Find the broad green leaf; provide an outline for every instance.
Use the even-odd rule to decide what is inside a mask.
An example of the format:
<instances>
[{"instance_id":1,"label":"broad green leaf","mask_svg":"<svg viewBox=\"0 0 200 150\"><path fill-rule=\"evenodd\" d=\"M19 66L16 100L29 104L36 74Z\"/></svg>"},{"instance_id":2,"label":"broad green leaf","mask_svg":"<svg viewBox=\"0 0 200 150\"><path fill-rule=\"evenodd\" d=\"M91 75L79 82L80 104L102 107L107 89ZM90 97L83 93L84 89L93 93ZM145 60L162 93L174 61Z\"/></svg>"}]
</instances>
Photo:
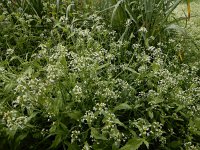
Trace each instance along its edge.
<instances>
[{"instance_id":1,"label":"broad green leaf","mask_svg":"<svg viewBox=\"0 0 200 150\"><path fill-rule=\"evenodd\" d=\"M91 130L91 134L95 139L100 140L107 140L107 138L101 134L94 128L92 126Z\"/></svg>"},{"instance_id":2,"label":"broad green leaf","mask_svg":"<svg viewBox=\"0 0 200 150\"><path fill-rule=\"evenodd\" d=\"M151 119L153 119L154 115L152 111L148 111L148 114Z\"/></svg>"},{"instance_id":3,"label":"broad green leaf","mask_svg":"<svg viewBox=\"0 0 200 150\"><path fill-rule=\"evenodd\" d=\"M69 113L68 114L68 115L71 119L78 120L80 119L82 115L80 111L77 111L75 110Z\"/></svg>"},{"instance_id":4,"label":"broad green leaf","mask_svg":"<svg viewBox=\"0 0 200 150\"><path fill-rule=\"evenodd\" d=\"M180 140L176 140L178 141L171 141L173 142L169 143L169 147L171 147L173 149L177 149L181 147L182 143Z\"/></svg>"},{"instance_id":5,"label":"broad green leaf","mask_svg":"<svg viewBox=\"0 0 200 150\"><path fill-rule=\"evenodd\" d=\"M113 121L114 123L119 125L125 128L128 128L120 121L118 120L120 119L114 119Z\"/></svg>"},{"instance_id":6,"label":"broad green leaf","mask_svg":"<svg viewBox=\"0 0 200 150\"><path fill-rule=\"evenodd\" d=\"M112 150L119 150L120 142L117 142L117 141L113 143L112 146Z\"/></svg>"},{"instance_id":7,"label":"broad green leaf","mask_svg":"<svg viewBox=\"0 0 200 150\"><path fill-rule=\"evenodd\" d=\"M112 13L111 20L111 24L114 28L114 26L118 26L122 25L122 24L126 18L125 15L127 14L124 13L124 9L122 9L121 5L123 4L123 0L118 0L116 3Z\"/></svg>"},{"instance_id":8,"label":"broad green leaf","mask_svg":"<svg viewBox=\"0 0 200 150\"><path fill-rule=\"evenodd\" d=\"M81 148L75 143L71 143L67 142L68 150L79 150Z\"/></svg>"},{"instance_id":9,"label":"broad green leaf","mask_svg":"<svg viewBox=\"0 0 200 150\"><path fill-rule=\"evenodd\" d=\"M163 102L164 100L161 98L156 97L156 98L153 99L154 104L158 104Z\"/></svg>"},{"instance_id":10,"label":"broad green leaf","mask_svg":"<svg viewBox=\"0 0 200 150\"><path fill-rule=\"evenodd\" d=\"M148 150L149 148L149 143L145 140L143 141L147 148Z\"/></svg>"},{"instance_id":11,"label":"broad green leaf","mask_svg":"<svg viewBox=\"0 0 200 150\"><path fill-rule=\"evenodd\" d=\"M52 144L51 147L52 148L56 148L62 141L61 135L56 135L55 139Z\"/></svg>"},{"instance_id":12,"label":"broad green leaf","mask_svg":"<svg viewBox=\"0 0 200 150\"><path fill-rule=\"evenodd\" d=\"M97 70L100 70L107 67L108 65L109 67L109 63L105 63L107 64L104 64L98 67Z\"/></svg>"},{"instance_id":13,"label":"broad green leaf","mask_svg":"<svg viewBox=\"0 0 200 150\"><path fill-rule=\"evenodd\" d=\"M144 139L140 138L133 138L129 140L126 145L121 148L120 150L136 150L144 143Z\"/></svg>"},{"instance_id":14,"label":"broad green leaf","mask_svg":"<svg viewBox=\"0 0 200 150\"><path fill-rule=\"evenodd\" d=\"M182 105L179 105L177 109L174 111L178 112L184 108L186 107Z\"/></svg>"},{"instance_id":15,"label":"broad green leaf","mask_svg":"<svg viewBox=\"0 0 200 150\"><path fill-rule=\"evenodd\" d=\"M27 137L28 133L25 132L23 133L18 136L17 137L15 140L15 141L17 144L21 142L23 139Z\"/></svg>"},{"instance_id":16,"label":"broad green leaf","mask_svg":"<svg viewBox=\"0 0 200 150\"><path fill-rule=\"evenodd\" d=\"M23 61L19 56L13 56L10 60L10 62L17 59L18 60L19 60L21 64Z\"/></svg>"},{"instance_id":17,"label":"broad green leaf","mask_svg":"<svg viewBox=\"0 0 200 150\"><path fill-rule=\"evenodd\" d=\"M0 15L0 22L4 20L6 18L5 15Z\"/></svg>"},{"instance_id":18,"label":"broad green leaf","mask_svg":"<svg viewBox=\"0 0 200 150\"><path fill-rule=\"evenodd\" d=\"M155 63L153 63L152 66L152 70L155 72L159 70L160 69L160 65Z\"/></svg>"},{"instance_id":19,"label":"broad green leaf","mask_svg":"<svg viewBox=\"0 0 200 150\"><path fill-rule=\"evenodd\" d=\"M194 123L195 121L195 125L200 131L200 118L195 118Z\"/></svg>"},{"instance_id":20,"label":"broad green leaf","mask_svg":"<svg viewBox=\"0 0 200 150\"><path fill-rule=\"evenodd\" d=\"M5 92L9 92L12 91L15 85L15 84L11 82L7 84L6 83L4 90Z\"/></svg>"},{"instance_id":21,"label":"broad green leaf","mask_svg":"<svg viewBox=\"0 0 200 150\"><path fill-rule=\"evenodd\" d=\"M134 136L132 137L137 137L137 136L136 132L129 128L129 130L128 128L129 132Z\"/></svg>"},{"instance_id":22,"label":"broad green leaf","mask_svg":"<svg viewBox=\"0 0 200 150\"><path fill-rule=\"evenodd\" d=\"M129 67L125 67L124 69L129 71L133 73L133 75L139 75L139 73L133 69Z\"/></svg>"},{"instance_id":23,"label":"broad green leaf","mask_svg":"<svg viewBox=\"0 0 200 150\"><path fill-rule=\"evenodd\" d=\"M24 73L24 75L26 75L31 76L34 71L31 66L29 66Z\"/></svg>"},{"instance_id":24,"label":"broad green leaf","mask_svg":"<svg viewBox=\"0 0 200 150\"><path fill-rule=\"evenodd\" d=\"M132 107L126 103L121 103L123 104L120 104L114 108L114 111L121 110L128 110L132 109Z\"/></svg>"}]
</instances>

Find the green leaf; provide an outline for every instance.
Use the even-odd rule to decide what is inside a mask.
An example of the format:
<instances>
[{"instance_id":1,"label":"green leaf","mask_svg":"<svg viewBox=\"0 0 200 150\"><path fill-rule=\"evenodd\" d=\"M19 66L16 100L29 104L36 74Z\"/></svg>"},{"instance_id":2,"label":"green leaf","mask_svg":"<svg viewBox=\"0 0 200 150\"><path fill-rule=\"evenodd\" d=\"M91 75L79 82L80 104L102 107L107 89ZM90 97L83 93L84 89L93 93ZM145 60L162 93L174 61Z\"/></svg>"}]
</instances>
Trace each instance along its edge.
<instances>
[{"instance_id":1,"label":"green leaf","mask_svg":"<svg viewBox=\"0 0 200 150\"><path fill-rule=\"evenodd\" d=\"M162 98L156 97L153 99L153 101L155 105L163 102L164 100Z\"/></svg>"},{"instance_id":2,"label":"green leaf","mask_svg":"<svg viewBox=\"0 0 200 150\"><path fill-rule=\"evenodd\" d=\"M175 141L173 141L168 145L173 149L177 149L181 147L182 142L179 140Z\"/></svg>"},{"instance_id":3,"label":"green leaf","mask_svg":"<svg viewBox=\"0 0 200 150\"><path fill-rule=\"evenodd\" d=\"M133 69L129 67L124 67L124 69L130 71L132 73L134 74L132 75L138 76L140 74L138 72Z\"/></svg>"},{"instance_id":4,"label":"green leaf","mask_svg":"<svg viewBox=\"0 0 200 150\"><path fill-rule=\"evenodd\" d=\"M56 148L62 141L61 135L56 135L55 139L52 144L51 147L52 148Z\"/></svg>"},{"instance_id":5,"label":"green leaf","mask_svg":"<svg viewBox=\"0 0 200 150\"><path fill-rule=\"evenodd\" d=\"M4 89L4 92L11 92L13 89L15 85L13 82L11 82L7 84L6 85Z\"/></svg>"},{"instance_id":6,"label":"green leaf","mask_svg":"<svg viewBox=\"0 0 200 150\"><path fill-rule=\"evenodd\" d=\"M149 148L149 143L145 140L143 141L147 148L148 150Z\"/></svg>"},{"instance_id":7,"label":"green leaf","mask_svg":"<svg viewBox=\"0 0 200 150\"><path fill-rule=\"evenodd\" d=\"M149 111L148 110L148 114L151 119L153 119L154 115L153 112Z\"/></svg>"},{"instance_id":8,"label":"green leaf","mask_svg":"<svg viewBox=\"0 0 200 150\"><path fill-rule=\"evenodd\" d=\"M182 105L179 105L177 109L174 111L178 112L184 108L186 107Z\"/></svg>"},{"instance_id":9,"label":"green leaf","mask_svg":"<svg viewBox=\"0 0 200 150\"><path fill-rule=\"evenodd\" d=\"M6 19L5 15L0 15L0 22L3 21L4 21L5 17Z\"/></svg>"},{"instance_id":10,"label":"green leaf","mask_svg":"<svg viewBox=\"0 0 200 150\"><path fill-rule=\"evenodd\" d=\"M112 150L119 150L120 142L114 142L112 145Z\"/></svg>"},{"instance_id":11,"label":"green leaf","mask_svg":"<svg viewBox=\"0 0 200 150\"><path fill-rule=\"evenodd\" d=\"M23 133L18 136L17 137L15 140L15 143L19 144L21 141L27 137L28 133Z\"/></svg>"},{"instance_id":12,"label":"green leaf","mask_svg":"<svg viewBox=\"0 0 200 150\"><path fill-rule=\"evenodd\" d=\"M128 110L132 109L132 107L126 103L123 103L119 105L114 108L114 112L118 110Z\"/></svg>"},{"instance_id":13,"label":"green leaf","mask_svg":"<svg viewBox=\"0 0 200 150\"><path fill-rule=\"evenodd\" d=\"M90 147L87 141L84 143L84 149L86 150L90 150Z\"/></svg>"},{"instance_id":14,"label":"green leaf","mask_svg":"<svg viewBox=\"0 0 200 150\"><path fill-rule=\"evenodd\" d=\"M152 63L152 70L155 72L159 70L160 69L160 65L155 63Z\"/></svg>"},{"instance_id":15,"label":"green leaf","mask_svg":"<svg viewBox=\"0 0 200 150\"><path fill-rule=\"evenodd\" d=\"M141 138L133 138L129 140L126 145L121 148L120 150L136 150L143 144L145 140ZM147 145L147 142L146 143Z\"/></svg>"},{"instance_id":16,"label":"green leaf","mask_svg":"<svg viewBox=\"0 0 200 150\"><path fill-rule=\"evenodd\" d=\"M81 148L75 143L71 143L67 142L68 148L68 150L77 150Z\"/></svg>"},{"instance_id":17,"label":"green leaf","mask_svg":"<svg viewBox=\"0 0 200 150\"><path fill-rule=\"evenodd\" d=\"M30 65L25 71L24 74L25 75L31 76L34 71Z\"/></svg>"},{"instance_id":18,"label":"green leaf","mask_svg":"<svg viewBox=\"0 0 200 150\"><path fill-rule=\"evenodd\" d=\"M116 119L113 120L113 123L117 124L125 128L128 128L121 122L120 121L120 120L116 118Z\"/></svg>"},{"instance_id":19,"label":"green leaf","mask_svg":"<svg viewBox=\"0 0 200 150\"><path fill-rule=\"evenodd\" d=\"M123 0L119 0L119 2L118 0L114 7L111 18L111 25L113 26L117 26L115 25L119 26L122 25L123 21L126 19L125 16L124 10L122 9L121 5L123 2Z\"/></svg>"},{"instance_id":20,"label":"green leaf","mask_svg":"<svg viewBox=\"0 0 200 150\"><path fill-rule=\"evenodd\" d=\"M73 111L69 113L68 114L68 115L70 118L75 120L79 120L82 116L81 112L79 111L73 110L75 111Z\"/></svg>"},{"instance_id":21,"label":"green leaf","mask_svg":"<svg viewBox=\"0 0 200 150\"><path fill-rule=\"evenodd\" d=\"M92 126L91 130L91 134L95 139L100 140L107 140L107 138L101 134L94 128Z\"/></svg>"},{"instance_id":22,"label":"green leaf","mask_svg":"<svg viewBox=\"0 0 200 150\"><path fill-rule=\"evenodd\" d=\"M200 118L195 118L194 123L195 121L195 125L200 131Z\"/></svg>"}]
</instances>

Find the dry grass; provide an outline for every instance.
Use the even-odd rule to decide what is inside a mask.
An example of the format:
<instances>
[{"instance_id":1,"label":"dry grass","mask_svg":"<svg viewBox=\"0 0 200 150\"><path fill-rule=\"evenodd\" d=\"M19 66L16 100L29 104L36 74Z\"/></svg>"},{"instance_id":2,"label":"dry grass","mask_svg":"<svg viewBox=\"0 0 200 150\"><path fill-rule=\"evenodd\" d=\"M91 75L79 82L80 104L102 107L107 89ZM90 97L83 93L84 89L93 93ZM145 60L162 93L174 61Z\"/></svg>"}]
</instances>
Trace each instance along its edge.
<instances>
[{"instance_id":1,"label":"dry grass","mask_svg":"<svg viewBox=\"0 0 200 150\"><path fill-rule=\"evenodd\" d=\"M198 0L193 0L191 3L191 17L187 22L183 21L182 21L180 25L183 27L186 27L187 34L188 34L190 38L189 42L185 42L186 47L188 47L183 51L187 51L187 59L191 62L196 62L196 61L200 56L200 51L199 53L200 45L200 8L200 1ZM184 2L175 9L174 14L178 17L185 17L188 15L187 12L187 7Z\"/></svg>"},{"instance_id":2,"label":"dry grass","mask_svg":"<svg viewBox=\"0 0 200 150\"><path fill-rule=\"evenodd\" d=\"M200 13L200 1L192 1L191 4L191 17L189 21L187 23L187 28L189 31L189 32L195 39L200 40ZM184 4L180 4L175 11L175 14L179 17L186 17L187 13L186 5Z\"/></svg>"}]
</instances>

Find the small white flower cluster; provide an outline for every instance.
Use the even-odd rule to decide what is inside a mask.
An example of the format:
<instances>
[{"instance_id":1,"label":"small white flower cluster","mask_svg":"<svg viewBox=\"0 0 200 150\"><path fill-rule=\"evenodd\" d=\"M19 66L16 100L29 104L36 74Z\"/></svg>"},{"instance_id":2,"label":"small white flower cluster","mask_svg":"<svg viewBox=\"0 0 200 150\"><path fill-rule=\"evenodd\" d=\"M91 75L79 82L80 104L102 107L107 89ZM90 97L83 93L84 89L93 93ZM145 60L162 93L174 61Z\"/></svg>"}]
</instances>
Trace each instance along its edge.
<instances>
[{"instance_id":1,"label":"small white flower cluster","mask_svg":"<svg viewBox=\"0 0 200 150\"><path fill-rule=\"evenodd\" d=\"M91 126L92 122L96 119L97 119L97 115L96 117L95 115L92 111L88 110L90 111L86 111L85 115L82 117L81 122L86 123L86 121L88 125Z\"/></svg>"},{"instance_id":2,"label":"small white flower cluster","mask_svg":"<svg viewBox=\"0 0 200 150\"><path fill-rule=\"evenodd\" d=\"M77 130L73 130L71 133L71 143L72 143L78 140L79 141L80 141L79 137L80 133L81 132Z\"/></svg>"},{"instance_id":3,"label":"small white flower cluster","mask_svg":"<svg viewBox=\"0 0 200 150\"><path fill-rule=\"evenodd\" d=\"M81 98L83 97L83 92L81 87L77 85L75 85L75 86L72 90L72 94L73 94L76 102L81 102Z\"/></svg>"},{"instance_id":4,"label":"small white flower cluster","mask_svg":"<svg viewBox=\"0 0 200 150\"><path fill-rule=\"evenodd\" d=\"M97 70L97 68L103 64L108 63L115 58L115 56L107 51L107 50L98 45L94 45L93 48L89 48L82 53L81 52L78 54L74 52L71 51L67 53L66 57L68 58L69 64L68 62L68 66L70 70L70 71L75 72L92 72L92 70Z\"/></svg>"},{"instance_id":5,"label":"small white flower cluster","mask_svg":"<svg viewBox=\"0 0 200 150\"><path fill-rule=\"evenodd\" d=\"M71 57L71 60L69 64L69 67L71 71L76 72L80 72L86 70L88 70L94 67L92 66L95 64L91 63L94 61L89 57L85 57L83 56L73 55L76 56L72 59Z\"/></svg>"},{"instance_id":6,"label":"small white flower cluster","mask_svg":"<svg viewBox=\"0 0 200 150\"><path fill-rule=\"evenodd\" d=\"M92 122L97 119L99 119L102 117L98 118L98 116L104 116L104 119L102 121L104 122L105 126L101 129L102 135L106 136L105 137L109 136L110 139L113 139L119 141L117 142L121 141L121 138L122 136L118 130L115 122L116 118L114 114L109 112L108 113L108 108L107 108L105 103L97 103L93 108L94 112L90 111L87 111L84 116L83 116L81 120L83 123L87 122L87 123L90 127L92 126ZM91 135L89 136L91 137L93 142L97 142L97 139Z\"/></svg>"},{"instance_id":7,"label":"small white flower cluster","mask_svg":"<svg viewBox=\"0 0 200 150\"><path fill-rule=\"evenodd\" d=\"M134 95L135 94L135 90L133 86L130 85L127 81L120 79L116 79L112 82L114 82L114 84L118 90L119 92L119 94L124 93L126 93L126 96L130 96L130 97Z\"/></svg>"},{"instance_id":8,"label":"small white flower cluster","mask_svg":"<svg viewBox=\"0 0 200 150\"><path fill-rule=\"evenodd\" d=\"M0 74L2 75L6 73L7 72L4 67L0 67Z\"/></svg>"},{"instance_id":9,"label":"small white flower cluster","mask_svg":"<svg viewBox=\"0 0 200 150\"><path fill-rule=\"evenodd\" d=\"M140 131L139 136L144 137L148 137L150 136L156 139L159 138L159 140L162 136L164 132L162 131L162 127L163 125L162 124L158 122L154 122L151 124L145 120L141 118L138 119L134 121L128 121L130 122L130 126L131 128L135 128L136 127L139 131L139 133ZM162 139L163 141L163 138Z\"/></svg>"},{"instance_id":10,"label":"small white flower cluster","mask_svg":"<svg viewBox=\"0 0 200 150\"><path fill-rule=\"evenodd\" d=\"M161 100L163 99L159 97L160 95L161 94L153 90L149 90L147 94L148 101L148 105L149 103L153 109L154 107L154 110L157 106L157 102L158 104L157 100L158 98L158 102L160 98Z\"/></svg>"},{"instance_id":11,"label":"small white flower cluster","mask_svg":"<svg viewBox=\"0 0 200 150\"><path fill-rule=\"evenodd\" d=\"M125 24L126 27L130 26L132 22L131 19L127 19L126 23Z\"/></svg>"},{"instance_id":12,"label":"small white flower cluster","mask_svg":"<svg viewBox=\"0 0 200 150\"><path fill-rule=\"evenodd\" d=\"M134 57L137 59L135 61L142 66L143 65L147 65L148 63L148 67L151 62L151 60L153 57L151 52L151 55L146 53L145 51L137 50L137 48L134 52Z\"/></svg>"},{"instance_id":13,"label":"small white flower cluster","mask_svg":"<svg viewBox=\"0 0 200 150\"><path fill-rule=\"evenodd\" d=\"M49 83L53 83L57 80L62 76L64 75L63 69L61 64L57 63L58 64L52 64L54 65L49 64L46 66L47 76L47 81L49 81Z\"/></svg>"},{"instance_id":14,"label":"small white flower cluster","mask_svg":"<svg viewBox=\"0 0 200 150\"><path fill-rule=\"evenodd\" d=\"M48 84L42 81L41 79L35 78L32 79L26 76L23 76L17 79L17 85L15 89L14 88L15 94L17 94L18 95L16 99L12 103L14 107L17 107L19 105L23 107L25 106L29 108L34 107L32 106L38 103L38 100L44 93L45 92L48 85Z\"/></svg>"},{"instance_id":15,"label":"small white flower cluster","mask_svg":"<svg viewBox=\"0 0 200 150\"><path fill-rule=\"evenodd\" d=\"M102 133L105 134L109 135L109 139L112 140L113 140L117 143L116 144L120 143L122 139L122 135L117 128L117 126L116 125L112 125L111 128L104 128L102 129ZM107 125L106 127L108 127Z\"/></svg>"},{"instance_id":16,"label":"small white flower cluster","mask_svg":"<svg viewBox=\"0 0 200 150\"><path fill-rule=\"evenodd\" d=\"M141 45L137 43L138 44L133 44L132 47L135 51L136 48L136 50L140 48L141 46Z\"/></svg>"},{"instance_id":17,"label":"small white flower cluster","mask_svg":"<svg viewBox=\"0 0 200 150\"><path fill-rule=\"evenodd\" d=\"M27 84L29 77L25 76L23 76L17 79L17 85L15 89L14 88L14 93L18 95L16 99L16 101L15 99L12 103L14 107L18 107L16 106L21 105L23 107L27 105L28 107L32 107L31 102L32 104L30 92L28 91L30 91L28 86Z\"/></svg>"},{"instance_id":18,"label":"small white flower cluster","mask_svg":"<svg viewBox=\"0 0 200 150\"><path fill-rule=\"evenodd\" d=\"M103 99L107 101L115 100L119 98L120 96L120 91L114 88L115 86L115 80L110 80L112 81L100 81L96 83L98 87L95 93L95 94L97 97L101 97Z\"/></svg>"},{"instance_id":19,"label":"small white flower cluster","mask_svg":"<svg viewBox=\"0 0 200 150\"><path fill-rule=\"evenodd\" d=\"M41 134L44 138L45 136L49 131L49 130L44 128L41 130Z\"/></svg>"},{"instance_id":20,"label":"small white flower cluster","mask_svg":"<svg viewBox=\"0 0 200 150\"><path fill-rule=\"evenodd\" d=\"M165 47L165 44L161 42L160 42L156 44L158 45L156 46L161 47Z\"/></svg>"},{"instance_id":21,"label":"small white flower cluster","mask_svg":"<svg viewBox=\"0 0 200 150\"><path fill-rule=\"evenodd\" d=\"M104 126L101 130L102 134L106 137L109 136L110 141L111 139L114 140L119 143L122 139L122 135L118 130L116 125L118 121L119 122L114 113L109 112L107 107L105 103L98 103L93 107L93 111L87 111L84 116L83 116L81 120L83 124L84 123L87 122L88 125L91 126L93 121L99 119L98 117L103 116L104 116L104 119L102 120L105 125ZM91 138L95 141L94 137L92 135Z\"/></svg>"},{"instance_id":22,"label":"small white flower cluster","mask_svg":"<svg viewBox=\"0 0 200 150\"><path fill-rule=\"evenodd\" d=\"M13 111L8 111L4 113L3 118L2 118L6 125L9 130L14 130L26 128L25 127L28 121L28 117L26 116L22 116L15 110L11 110Z\"/></svg>"},{"instance_id":23,"label":"small white flower cluster","mask_svg":"<svg viewBox=\"0 0 200 150\"><path fill-rule=\"evenodd\" d=\"M147 65L141 65L138 69L139 74L140 73L143 73L147 71L148 69Z\"/></svg>"},{"instance_id":24,"label":"small white flower cluster","mask_svg":"<svg viewBox=\"0 0 200 150\"><path fill-rule=\"evenodd\" d=\"M101 130L102 134L109 137L110 140L114 140L116 143L117 144L121 142L123 140L121 139L125 137L124 141L125 139L126 141L126 137L121 133L120 132L117 128L117 122L118 122L120 121L116 118L115 114L108 111L105 111L104 117L103 121L105 125L104 126Z\"/></svg>"},{"instance_id":25,"label":"small white flower cluster","mask_svg":"<svg viewBox=\"0 0 200 150\"><path fill-rule=\"evenodd\" d=\"M177 42L175 40L170 38L169 41L170 44Z\"/></svg>"},{"instance_id":26,"label":"small white flower cluster","mask_svg":"<svg viewBox=\"0 0 200 150\"><path fill-rule=\"evenodd\" d=\"M194 146L193 144L192 146L192 142L188 142L184 143L184 146L186 150L199 150L199 147Z\"/></svg>"},{"instance_id":27,"label":"small white flower cluster","mask_svg":"<svg viewBox=\"0 0 200 150\"><path fill-rule=\"evenodd\" d=\"M28 90L28 86L27 88L26 83L28 82L29 78L28 76L22 76L18 78L17 81L17 85L15 89L14 88L15 93L20 92L24 92Z\"/></svg>"},{"instance_id":28,"label":"small white flower cluster","mask_svg":"<svg viewBox=\"0 0 200 150\"><path fill-rule=\"evenodd\" d=\"M98 25L98 22L102 20L103 18L97 15L97 14L93 14L89 16L88 19L90 20L94 20L92 21L97 22Z\"/></svg>"},{"instance_id":29,"label":"small white flower cluster","mask_svg":"<svg viewBox=\"0 0 200 150\"><path fill-rule=\"evenodd\" d=\"M83 148L81 149L84 150L88 150L92 149L92 145L91 147L86 141L85 144Z\"/></svg>"},{"instance_id":30,"label":"small white flower cluster","mask_svg":"<svg viewBox=\"0 0 200 150\"><path fill-rule=\"evenodd\" d=\"M113 100L115 100L120 97L119 92L116 92L108 88L104 88L102 89L98 89L95 94L96 95L99 97L101 97L106 100L108 101Z\"/></svg>"},{"instance_id":31,"label":"small white flower cluster","mask_svg":"<svg viewBox=\"0 0 200 150\"><path fill-rule=\"evenodd\" d=\"M30 93L36 96L36 95L39 96L40 96L45 92L48 85L48 83L46 83L40 79L36 78L32 79L30 79L27 84L29 88Z\"/></svg>"},{"instance_id":32,"label":"small white flower cluster","mask_svg":"<svg viewBox=\"0 0 200 150\"><path fill-rule=\"evenodd\" d=\"M14 49L7 49L6 54L8 55L12 55L14 53Z\"/></svg>"},{"instance_id":33,"label":"small white flower cluster","mask_svg":"<svg viewBox=\"0 0 200 150\"><path fill-rule=\"evenodd\" d=\"M162 92L167 92L169 88L171 88L175 87L178 83L176 79L177 78L175 78L172 76L166 76L166 78L165 79L161 79L158 84L159 84L159 87Z\"/></svg>"},{"instance_id":34,"label":"small white flower cluster","mask_svg":"<svg viewBox=\"0 0 200 150\"><path fill-rule=\"evenodd\" d=\"M87 37L91 35L91 33L89 29L83 29L85 30L78 28L79 29L76 28L74 32L78 34L78 36L83 37Z\"/></svg>"},{"instance_id":35,"label":"small white flower cluster","mask_svg":"<svg viewBox=\"0 0 200 150\"><path fill-rule=\"evenodd\" d=\"M104 114L105 111L107 111L107 108L105 103L97 103L96 106L93 107L93 109L96 113L97 110L100 115L103 114Z\"/></svg>"},{"instance_id":36,"label":"small white flower cluster","mask_svg":"<svg viewBox=\"0 0 200 150\"><path fill-rule=\"evenodd\" d=\"M142 27L137 31L143 33L147 33L148 32L146 28L144 27Z\"/></svg>"}]
</instances>

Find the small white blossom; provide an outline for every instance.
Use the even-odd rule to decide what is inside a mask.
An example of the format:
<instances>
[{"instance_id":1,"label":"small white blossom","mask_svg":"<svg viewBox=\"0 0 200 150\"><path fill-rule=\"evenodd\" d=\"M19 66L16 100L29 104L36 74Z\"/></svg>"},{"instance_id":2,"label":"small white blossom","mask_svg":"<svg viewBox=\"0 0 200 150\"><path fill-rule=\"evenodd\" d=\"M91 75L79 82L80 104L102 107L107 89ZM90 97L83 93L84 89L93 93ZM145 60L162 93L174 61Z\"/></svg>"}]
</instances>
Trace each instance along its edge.
<instances>
[{"instance_id":1,"label":"small white blossom","mask_svg":"<svg viewBox=\"0 0 200 150\"><path fill-rule=\"evenodd\" d=\"M142 33L147 33L148 32L146 28L145 27L141 27L138 31Z\"/></svg>"}]
</instances>

